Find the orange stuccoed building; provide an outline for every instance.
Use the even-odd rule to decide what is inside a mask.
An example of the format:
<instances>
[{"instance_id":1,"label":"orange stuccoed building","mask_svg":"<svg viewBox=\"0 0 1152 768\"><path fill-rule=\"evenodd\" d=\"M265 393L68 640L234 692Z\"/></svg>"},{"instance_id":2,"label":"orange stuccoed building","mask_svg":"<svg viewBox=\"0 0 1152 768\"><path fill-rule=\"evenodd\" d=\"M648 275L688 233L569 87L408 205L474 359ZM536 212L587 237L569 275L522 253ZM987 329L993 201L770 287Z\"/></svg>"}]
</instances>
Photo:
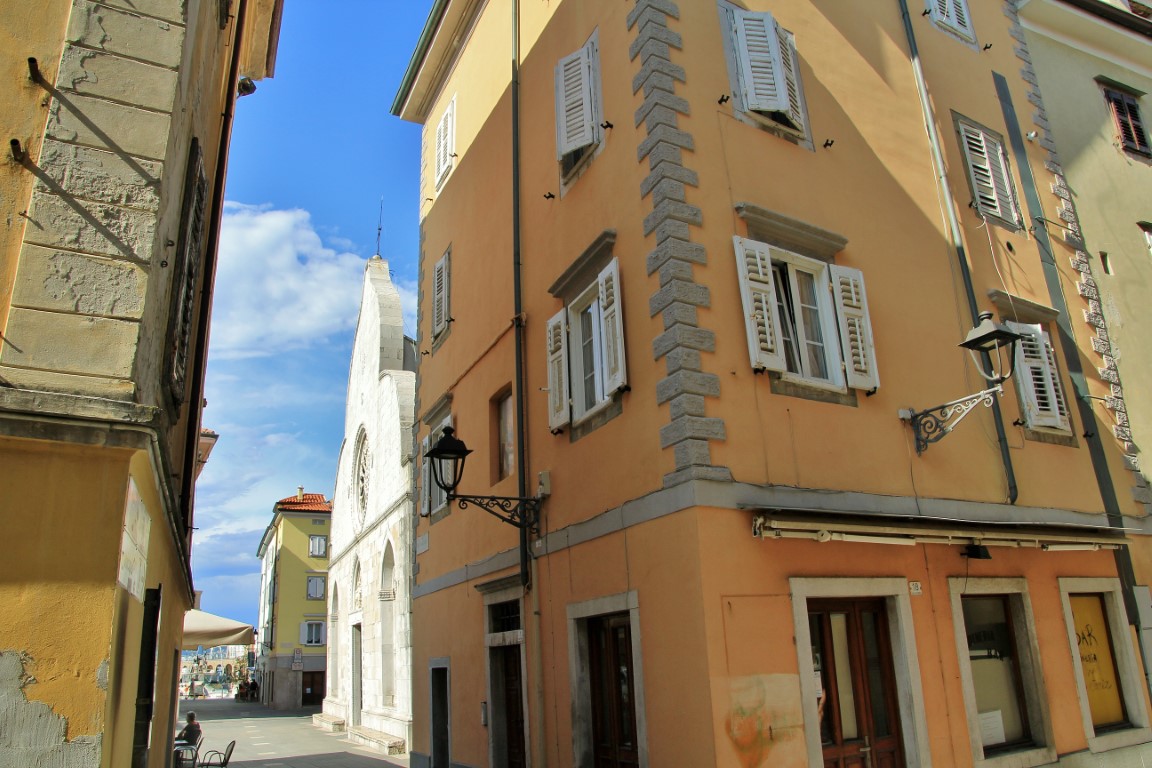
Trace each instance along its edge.
<instances>
[{"instance_id":1,"label":"orange stuccoed building","mask_svg":"<svg viewBox=\"0 0 1152 768\"><path fill-rule=\"evenodd\" d=\"M438 482L427 458L419 487L413 585L413 766L1087 766L1133 764L1152 756L1148 693L1142 657L1151 605L1144 480L1132 436L1124 429L1124 387L1107 347L1109 316L1091 294L1094 267L1075 222L1081 206L1052 141L1024 29L1027 2L996 0L746 0L587 0L540 3L436 1L402 82L392 112L423 126L417 422L423 458L451 427L472 453ZM994 356L959 348L978 326L1008 332ZM1133 14L1126 2L1052 1L1081 13Z\"/></svg>"}]
</instances>

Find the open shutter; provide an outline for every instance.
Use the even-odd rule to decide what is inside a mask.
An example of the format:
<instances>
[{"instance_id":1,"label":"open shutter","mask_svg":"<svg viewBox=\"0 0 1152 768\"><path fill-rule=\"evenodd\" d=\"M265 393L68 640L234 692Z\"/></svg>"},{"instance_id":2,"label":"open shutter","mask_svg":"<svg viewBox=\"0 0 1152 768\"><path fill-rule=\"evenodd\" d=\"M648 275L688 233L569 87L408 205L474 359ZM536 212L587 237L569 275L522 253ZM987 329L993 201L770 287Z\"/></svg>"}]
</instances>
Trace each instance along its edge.
<instances>
[{"instance_id":1,"label":"open shutter","mask_svg":"<svg viewBox=\"0 0 1152 768\"><path fill-rule=\"evenodd\" d=\"M832 284L833 298L835 303L847 385L859 389L870 390L878 387L879 383L873 339L862 272L856 269L837 265L828 265Z\"/></svg>"},{"instance_id":2,"label":"open shutter","mask_svg":"<svg viewBox=\"0 0 1152 768\"><path fill-rule=\"evenodd\" d=\"M764 112L789 112L788 89L782 59L780 37L774 17L768 12L752 12L736 9L734 15L735 52L739 67L743 101L746 109Z\"/></svg>"},{"instance_id":3,"label":"open shutter","mask_svg":"<svg viewBox=\"0 0 1152 768\"><path fill-rule=\"evenodd\" d=\"M434 266L432 306L432 333L434 337L445 330L449 315L449 254L445 254Z\"/></svg>"},{"instance_id":4,"label":"open shutter","mask_svg":"<svg viewBox=\"0 0 1152 768\"><path fill-rule=\"evenodd\" d=\"M1114 115L1121 141L1125 149L1147 154L1150 152L1148 137L1141 119L1138 102L1132 95L1111 89L1106 89L1105 93Z\"/></svg>"},{"instance_id":5,"label":"open shutter","mask_svg":"<svg viewBox=\"0 0 1152 768\"><path fill-rule=\"evenodd\" d=\"M454 150L454 119L455 97L448 104L442 117L437 126L436 137L435 161L436 181L438 187L445 178L452 166Z\"/></svg>"},{"instance_id":6,"label":"open shutter","mask_svg":"<svg viewBox=\"0 0 1152 768\"><path fill-rule=\"evenodd\" d=\"M736 261L744 312L751 363L754 369L766 369L783 371L787 369L773 278L770 250L766 244L736 236L734 240Z\"/></svg>"},{"instance_id":7,"label":"open shutter","mask_svg":"<svg viewBox=\"0 0 1152 768\"><path fill-rule=\"evenodd\" d=\"M567 309L565 308L549 319L546 330L547 342L549 408L549 427L554 433L566 426L570 420L567 345L567 329L566 325Z\"/></svg>"},{"instance_id":8,"label":"open shutter","mask_svg":"<svg viewBox=\"0 0 1152 768\"><path fill-rule=\"evenodd\" d=\"M559 159L578 149L595 143L598 138L594 112L594 96L592 88L595 52L594 42L590 42L574 53L560 60L556 68L557 148Z\"/></svg>"},{"instance_id":9,"label":"open shutter","mask_svg":"<svg viewBox=\"0 0 1152 768\"><path fill-rule=\"evenodd\" d=\"M794 128L798 130L803 128L802 112L800 97L798 60L792 34L778 25L776 29L780 52L781 70L783 74L785 86L785 96L787 107L783 112Z\"/></svg>"},{"instance_id":10,"label":"open shutter","mask_svg":"<svg viewBox=\"0 0 1152 768\"><path fill-rule=\"evenodd\" d=\"M323 645L327 643L327 622L319 622L320 630L320 643Z\"/></svg>"},{"instance_id":11,"label":"open shutter","mask_svg":"<svg viewBox=\"0 0 1152 768\"><path fill-rule=\"evenodd\" d=\"M430 514L431 510L430 502L432 477L430 467L430 460L425 456L431 447L430 434L422 439L420 452L421 462L421 471L420 494L418 502L419 512L421 516L426 516Z\"/></svg>"},{"instance_id":12,"label":"open shutter","mask_svg":"<svg viewBox=\"0 0 1152 768\"><path fill-rule=\"evenodd\" d=\"M1009 322L1007 327L1023 336L1016 357L1016 367L1017 388L1022 400L1026 423L1031 427L1048 427L1068 430L1070 426L1067 409L1055 364L1055 355L1048 336L1041 325Z\"/></svg>"},{"instance_id":13,"label":"open shutter","mask_svg":"<svg viewBox=\"0 0 1152 768\"><path fill-rule=\"evenodd\" d=\"M969 40L975 40L975 34L966 0L930 0L933 19L938 23L945 26Z\"/></svg>"},{"instance_id":14,"label":"open shutter","mask_svg":"<svg viewBox=\"0 0 1152 768\"><path fill-rule=\"evenodd\" d=\"M308 622L301 622L299 626L299 643L303 645L307 643L308 626Z\"/></svg>"},{"instance_id":15,"label":"open shutter","mask_svg":"<svg viewBox=\"0 0 1152 768\"><path fill-rule=\"evenodd\" d=\"M606 396L624 387L627 383L625 351L622 322L622 309L620 305L620 284L618 262L614 258L599 275L598 281L603 350L602 351L605 371L604 380L604 389Z\"/></svg>"},{"instance_id":16,"label":"open shutter","mask_svg":"<svg viewBox=\"0 0 1152 768\"><path fill-rule=\"evenodd\" d=\"M986 132L968 124L959 123L962 140L962 146L967 162L977 208L983 214L994 216L1019 226L1019 220L1007 164L1001 142Z\"/></svg>"}]
</instances>

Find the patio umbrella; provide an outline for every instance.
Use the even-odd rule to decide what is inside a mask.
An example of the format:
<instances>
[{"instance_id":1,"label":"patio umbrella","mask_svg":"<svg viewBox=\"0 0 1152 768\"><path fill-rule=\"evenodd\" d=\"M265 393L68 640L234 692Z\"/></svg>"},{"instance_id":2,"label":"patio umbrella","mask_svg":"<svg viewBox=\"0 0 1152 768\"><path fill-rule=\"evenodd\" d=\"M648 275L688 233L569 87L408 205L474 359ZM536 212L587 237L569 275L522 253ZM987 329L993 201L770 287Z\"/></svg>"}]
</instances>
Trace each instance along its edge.
<instances>
[{"instance_id":1,"label":"patio umbrella","mask_svg":"<svg viewBox=\"0 0 1152 768\"><path fill-rule=\"evenodd\" d=\"M210 647L225 645L248 645L254 642L253 626L196 609L192 609L185 613L182 649L187 650L196 650L199 646Z\"/></svg>"}]
</instances>

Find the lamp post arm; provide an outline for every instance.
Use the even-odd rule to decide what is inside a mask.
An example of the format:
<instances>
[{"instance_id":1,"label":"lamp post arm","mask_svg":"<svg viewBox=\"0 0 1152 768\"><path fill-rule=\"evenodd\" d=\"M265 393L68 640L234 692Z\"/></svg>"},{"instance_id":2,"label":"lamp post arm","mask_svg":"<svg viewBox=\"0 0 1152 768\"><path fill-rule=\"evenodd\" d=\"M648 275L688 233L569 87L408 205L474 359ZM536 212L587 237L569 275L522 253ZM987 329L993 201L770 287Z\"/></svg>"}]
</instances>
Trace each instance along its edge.
<instances>
[{"instance_id":1,"label":"lamp post arm","mask_svg":"<svg viewBox=\"0 0 1152 768\"><path fill-rule=\"evenodd\" d=\"M540 499L528 497L478 496L450 494L448 498L449 503L454 502L462 509L470 505L478 507L503 521L520 529L525 529L534 534L539 534L537 526L541 503Z\"/></svg>"},{"instance_id":2,"label":"lamp post arm","mask_svg":"<svg viewBox=\"0 0 1152 768\"><path fill-rule=\"evenodd\" d=\"M923 453L929 445L942 439L949 433L979 404L990 407L994 404L994 395L1003 395L1003 383L998 383L994 386L977 393L930 408L914 412L910 409L900 411L899 415L901 419L908 422L913 429L917 454Z\"/></svg>"}]
</instances>

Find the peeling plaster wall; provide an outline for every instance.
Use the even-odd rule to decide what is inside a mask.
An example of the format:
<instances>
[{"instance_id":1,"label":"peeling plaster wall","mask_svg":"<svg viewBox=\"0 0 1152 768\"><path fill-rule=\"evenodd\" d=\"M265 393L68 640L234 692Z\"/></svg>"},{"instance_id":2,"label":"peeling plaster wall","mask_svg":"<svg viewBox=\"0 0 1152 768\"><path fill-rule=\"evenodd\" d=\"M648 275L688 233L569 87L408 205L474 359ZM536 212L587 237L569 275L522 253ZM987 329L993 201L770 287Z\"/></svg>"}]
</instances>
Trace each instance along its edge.
<instances>
[{"instance_id":1,"label":"peeling plaster wall","mask_svg":"<svg viewBox=\"0 0 1152 768\"><path fill-rule=\"evenodd\" d=\"M25 687L36 685L36 680L26 674L25 667L26 657L17 651L0 651L0 768L31 768L41 766L52 766L56 768L84 768L100 765L101 736L79 736L69 741L66 737L67 725L65 719L41 702L29 701L25 694Z\"/></svg>"}]
</instances>

